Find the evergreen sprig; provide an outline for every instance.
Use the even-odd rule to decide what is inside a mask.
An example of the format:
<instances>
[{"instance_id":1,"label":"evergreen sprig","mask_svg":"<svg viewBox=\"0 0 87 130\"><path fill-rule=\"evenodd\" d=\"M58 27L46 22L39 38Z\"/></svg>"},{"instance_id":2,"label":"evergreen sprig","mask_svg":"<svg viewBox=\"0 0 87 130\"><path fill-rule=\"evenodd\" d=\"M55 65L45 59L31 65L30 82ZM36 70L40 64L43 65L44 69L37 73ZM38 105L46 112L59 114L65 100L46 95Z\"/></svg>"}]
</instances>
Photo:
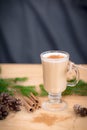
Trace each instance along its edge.
<instances>
[{"instance_id":1,"label":"evergreen sprig","mask_svg":"<svg viewBox=\"0 0 87 130\"><path fill-rule=\"evenodd\" d=\"M18 89L18 93L19 92L24 96L29 96L31 92L32 93L36 96L38 95L38 93L36 90L36 87L34 86L25 86L19 85L15 85L14 87L17 91Z\"/></svg>"},{"instance_id":2,"label":"evergreen sprig","mask_svg":"<svg viewBox=\"0 0 87 130\"><path fill-rule=\"evenodd\" d=\"M82 81L84 80L79 80L79 81L76 86L73 87L67 86L66 90L62 93L63 97L65 95L73 95L74 94L83 96L87 96L87 82Z\"/></svg>"},{"instance_id":3,"label":"evergreen sprig","mask_svg":"<svg viewBox=\"0 0 87 130\"><path fill-rule=\"evenodd\" d=\"M47 96L48 94L48 93L45 89L43 85L44 84L40 84L39 86L40 90L40 94L38 95L43 96Z\"/></svg>"},{"instance_id":4,"label":"evergreen sprig","mask_svg":"<svg viewBox=\"0 0 87 130\"><path fill-rule=\"evenodd\" d=\"M0 78L0 93L4 92L8 92L9 94L13 94L14 93L14 89L13 86L17 84L19 82L23 82L27 80L27 78L25 77L19 78L21 77L16 77L18 78Z\"/></svg>"}]
</instances>

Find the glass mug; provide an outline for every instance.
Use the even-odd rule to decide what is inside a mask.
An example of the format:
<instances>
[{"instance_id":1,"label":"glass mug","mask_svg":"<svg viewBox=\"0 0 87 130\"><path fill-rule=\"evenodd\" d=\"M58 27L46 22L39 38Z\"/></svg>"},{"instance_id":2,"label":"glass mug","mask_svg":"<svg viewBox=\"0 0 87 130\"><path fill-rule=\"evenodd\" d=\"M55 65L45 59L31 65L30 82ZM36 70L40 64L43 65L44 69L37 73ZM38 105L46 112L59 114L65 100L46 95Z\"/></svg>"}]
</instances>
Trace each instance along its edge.
<instances>
[{"instance_id":1,"label":"glass mug","mask_svg":"<svg viewBox=\"0 0 87 130\"><path fill-rule=\"evenodd\" d=\"M43 78L44 86L48 93L48 96L49 100L44 102L42 105L42 109L43 108L46 110L52 111L56 111L63 110L67 105L65 101L62 101L61 97L61 93L66 89L67 85L70 86L75 86L77 83L79 79L79 73L77 68L74 63L70 62L69 59L69 54L67 52L63 51L49 50L51 51L48 51L41 53L40 57L41 57L43 72ZM67 82L67 74L69 73L74 73L74 77L76 79L72 81L74 82Z\"/></svg>"}]
</instances>

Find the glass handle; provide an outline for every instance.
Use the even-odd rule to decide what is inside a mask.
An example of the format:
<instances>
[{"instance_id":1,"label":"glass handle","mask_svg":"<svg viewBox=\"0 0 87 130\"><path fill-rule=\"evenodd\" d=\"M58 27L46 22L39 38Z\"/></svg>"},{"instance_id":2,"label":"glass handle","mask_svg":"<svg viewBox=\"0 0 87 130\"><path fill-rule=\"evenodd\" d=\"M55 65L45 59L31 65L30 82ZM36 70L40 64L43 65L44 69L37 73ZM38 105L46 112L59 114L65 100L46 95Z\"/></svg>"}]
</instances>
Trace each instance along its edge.
<instances>
[{"instance_id":1,"label":"glass handle","mask_svg":"<svg viewBox=\"0 0 87 130\"><path fill-rule=\"evenodd\" d=\"M69 62L69 67L68 72L67 72L69 76L68 75L67 85L72 87L76 85L78 83L79 79L79 71L77 67L73 62ZM71 78L72 77L74 78Z\"/></svg>"}]
</instances>

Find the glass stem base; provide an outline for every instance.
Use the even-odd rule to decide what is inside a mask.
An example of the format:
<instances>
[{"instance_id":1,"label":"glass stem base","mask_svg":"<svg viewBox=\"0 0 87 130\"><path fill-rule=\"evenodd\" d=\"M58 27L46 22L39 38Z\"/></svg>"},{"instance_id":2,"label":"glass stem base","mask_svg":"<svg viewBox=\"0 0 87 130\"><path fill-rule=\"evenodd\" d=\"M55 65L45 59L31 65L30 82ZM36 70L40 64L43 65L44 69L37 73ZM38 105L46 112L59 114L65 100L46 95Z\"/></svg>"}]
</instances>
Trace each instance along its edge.
<instances>
[{"instance_id":1,"label":"glass stem base","mask_svg":"<svg viewBox=\"0 0 87 130\"><path fill-rule=\"evenodd\" d=\"M42 106L43 109L51 111L57 111L64 110L67 106L66 102L61 99L61 93L55 94L49 93L48 98L48 100L43 103Z\"/></svg>"}]
</instances>

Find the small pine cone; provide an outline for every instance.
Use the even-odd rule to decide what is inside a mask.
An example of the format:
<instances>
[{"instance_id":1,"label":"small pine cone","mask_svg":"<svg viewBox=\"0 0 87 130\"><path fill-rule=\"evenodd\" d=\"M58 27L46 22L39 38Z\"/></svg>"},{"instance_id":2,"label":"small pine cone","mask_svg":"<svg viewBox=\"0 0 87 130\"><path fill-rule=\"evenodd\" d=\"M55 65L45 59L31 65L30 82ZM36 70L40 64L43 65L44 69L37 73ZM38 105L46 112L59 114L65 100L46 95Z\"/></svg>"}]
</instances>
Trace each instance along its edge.
<instances>
[{"instance_id":1,"label":"small pine cone","mask_svg":"<svg viewBox=\"0 0 87 130\"><path fill-rule=\"evenodd\" d=\"M4 106L8 107L9 110L13 111L17 111L21 110L20 107L22 105L21 100L9 95L8 93L1 93L0 96L0 104L4 105Z\"/></svg>"},{"instance_id":2,"label":"small pine cone","mask_svg":"<svg viewBox=\"0 0 87 130\"><path fill-rule=\"evenodd\" d=\"M83 117L86 116L87 116L87 108L86 107L82 107L81 105L76 104L76 106L75 104L73 108L76 114L78 114Z\"/></svg>"},{"instance_id":3,"label":"small pine cone","mask_svg":"<svg viewBox=\"0 0 87 130\"><path fill-rule=\"evenodd\" d=\"M82 107L80 111L80 114L82 117L87 116L87 108L83 107Z\"/></svg>"}]
</instances>

